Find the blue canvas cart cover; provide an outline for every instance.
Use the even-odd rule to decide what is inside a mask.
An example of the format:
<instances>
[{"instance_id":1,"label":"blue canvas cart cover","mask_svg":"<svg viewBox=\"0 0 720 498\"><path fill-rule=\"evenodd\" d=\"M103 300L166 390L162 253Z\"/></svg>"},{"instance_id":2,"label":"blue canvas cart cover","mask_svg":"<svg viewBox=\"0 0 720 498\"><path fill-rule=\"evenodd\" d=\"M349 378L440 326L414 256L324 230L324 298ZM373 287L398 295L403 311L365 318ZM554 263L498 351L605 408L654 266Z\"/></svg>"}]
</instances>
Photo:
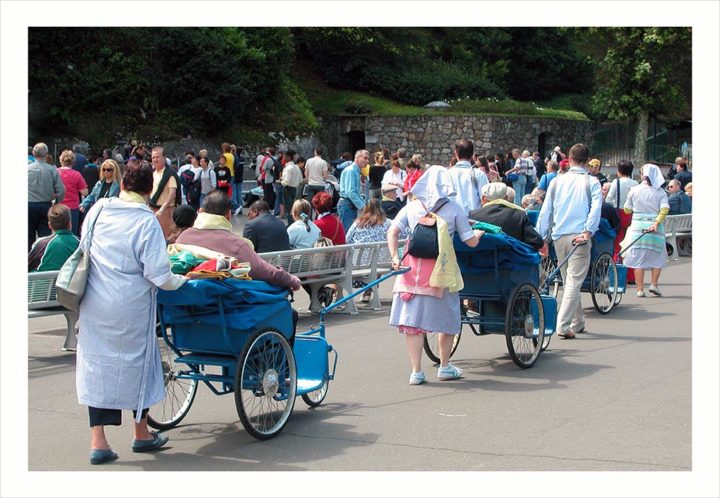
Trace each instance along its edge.
<instances>
[{"instance_id":1,"label":"blue canvas cart cover","mask_svg":"<svg viewBox=\"0 0 720 498\"><path fill-rule=\"evenodd\" d=\"M501 269L516 270L534 265L540 265L540 255L534 248L504 233L497 234L485 233L481 238L479 244L474 248L467 247L456 235L454 239L454 247L458 257L458 261L464 271L461 262L467 260L466 255L479 253L487 255L498 251L498 262ZM494 269L495 261L494 257L472 257L472 267L478 269Z\"/></svg>"},{"instance_id":2,"label":"blue canvas cart cover","mask_svg":"<svg viewBox=\"0 0 720 498\"><path fill-rule=\"evenodd\" d=\"M287 298L289 290L260 281L252 281L232 279L218 280L189 280L177 291L158 291L157 302L163 305L163 317L167 323L181 323L199 320L206 325L221 325L223 321L218 312L218 307L221 302L226 324L232 329L250 329L273 318L282 318L282 331L292 327L291 316L291 304Z\"/></svg>"}]
</instances>

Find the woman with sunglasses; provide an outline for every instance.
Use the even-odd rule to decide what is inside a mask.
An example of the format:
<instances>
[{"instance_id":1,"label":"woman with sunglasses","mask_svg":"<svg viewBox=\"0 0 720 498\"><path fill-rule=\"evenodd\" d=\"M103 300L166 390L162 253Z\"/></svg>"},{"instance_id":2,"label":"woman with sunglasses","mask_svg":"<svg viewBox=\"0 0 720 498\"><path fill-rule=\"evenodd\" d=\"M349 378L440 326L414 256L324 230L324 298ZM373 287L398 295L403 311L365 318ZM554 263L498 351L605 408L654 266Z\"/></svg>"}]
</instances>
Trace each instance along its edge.
<instances>
[{"instance_id":1,"label":"woman with sunglasses","mask_svg":"<svg viewBox=\"0 0 720 498\"><path fill-rule=\"evenodd\" d=\"M88 196L84 198L79 208L82 213L88 212L98 199L113 197L118 197L120 192L120 179L121 181L120 169L115 160L107 159L102 163L100 172L101 176L99 181L97 182Z\"/></svg>"}]
</instances>

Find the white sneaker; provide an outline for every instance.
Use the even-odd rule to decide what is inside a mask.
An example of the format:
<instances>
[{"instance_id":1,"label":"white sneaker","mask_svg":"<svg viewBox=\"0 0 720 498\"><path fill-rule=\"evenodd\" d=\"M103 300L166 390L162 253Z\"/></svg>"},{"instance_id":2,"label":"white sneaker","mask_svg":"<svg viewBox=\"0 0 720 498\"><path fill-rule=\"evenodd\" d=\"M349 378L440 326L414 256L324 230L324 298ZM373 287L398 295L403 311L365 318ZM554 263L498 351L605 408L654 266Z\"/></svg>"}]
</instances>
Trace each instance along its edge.
<instances>
[{"instance_id":1,"label":"white sneaker","mask_svg":"<svg viewBox=\"0 0 720 498\"><path fill-rule=\"evenodd\" d=\"M242 214L242 207L238 207L234 212L233 214L237 216Z\"/></svg>"},{"instance_id":2,"label":"white sneaker","mask_svg":"<svg viewBox=\"0 0 720 498\"><path fill-rule=\"evenodd\" d=\"M640 297L641 298L646 296L645 292L643 291L637 291L637 297Z\"/></svg>"},{"instance_id":3,"label":"white sneaker","mask_svg":"<svg viewBox=\"0 0 720 498\"><path fill-rule=\"evenodd\" d=\"M421 371L416 373L414 372L411 373L409 379L409 384L412 385L418 385L422 384L426 382L426 378L424 372Z\"/></svg>"},{"instance_id":4,"label":"white sneaker","mask_svg":"<svg viewBox=\"0 0 720 498\"><path fill-rule=\"evenodd\" d=\"M463 377L463 370L455 366L450 363L445 367L438 367L437 378L442 381L457 379Z\"/></svg>"},{"instance_id":5,"label":"white sneaker","mask_svg":"<svg viewBox=\"0 0 720 498\"><path fill-rule=\"evenodd\" d=\"M654 286L651 285L649 288L649 292L657 296L662 296L662 294L658 287Z\"/></svg>"}]
</instances>

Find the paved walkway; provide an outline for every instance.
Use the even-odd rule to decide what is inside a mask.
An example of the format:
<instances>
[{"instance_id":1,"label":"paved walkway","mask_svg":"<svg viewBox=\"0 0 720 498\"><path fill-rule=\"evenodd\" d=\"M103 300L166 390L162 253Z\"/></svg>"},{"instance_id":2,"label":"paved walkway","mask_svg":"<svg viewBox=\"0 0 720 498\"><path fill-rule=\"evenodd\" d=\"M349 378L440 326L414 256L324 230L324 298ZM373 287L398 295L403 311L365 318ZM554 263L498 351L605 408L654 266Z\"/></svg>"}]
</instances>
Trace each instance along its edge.
<instances>
[{"instance_id":1,"label":"paved walkway","mask_svg":"<svg viewBox=\"0 0 720 498\"><path fill-rule=\"evenodd\" d=\"M63 319L59 316L29 321L29 470L231 470L235 471L280 470L639 470L684 471L691 469L691 258L670 263L660 280L665 297L640 299L628 292L618 308L605 317L594 312L589 295L583 294L589 332L574 340L554 340L532 369L520 370L509 358L503 336L475 336L465 333L453 361L466 371L466 379L450 382L436 382L434 368L425 358L423 363L430 382L419 387L406 384L409 370L403 339L388 323L390 283L383 286L384 304L382 311L363 310L356 316L334 314L328 318L328 337L339 353L337 375L322 406L310 410L299 398L284 432L271 441L259 442L246 433L239 422L232 396L215 396L203 385L184 423L169 432L171 439L166 450L155 454L133 454L129 448L132 432L129 412L122 427L108 429L109 440L120 455L118 462L94 468L86 461L89 438L86 409L75 402L74 354L61 352ZM301 315L299 331L318 323L316 315ZM307 298L299 292L297 306L307 306Z\"/></svg>"}]
</instances>

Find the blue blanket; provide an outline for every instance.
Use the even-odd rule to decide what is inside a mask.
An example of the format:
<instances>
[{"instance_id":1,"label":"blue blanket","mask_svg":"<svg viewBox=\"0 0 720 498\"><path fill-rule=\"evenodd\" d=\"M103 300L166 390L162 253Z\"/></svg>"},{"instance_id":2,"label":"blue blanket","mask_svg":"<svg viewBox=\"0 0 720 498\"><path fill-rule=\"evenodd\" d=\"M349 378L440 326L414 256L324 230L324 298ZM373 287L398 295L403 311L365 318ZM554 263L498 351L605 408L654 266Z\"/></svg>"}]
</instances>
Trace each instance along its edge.
<instances>
[{"instance_id":1,"label":"blue blanket","mask_svg":"<svg viewBox=\"0 0 720 498\"><path fill-rule=\"evenodd\" d=\"M540 265L540 254L529 245L503 233L498 234L484 233L477 247L471 248L464 244L456 235L454 239L454 246L459 262L468 260L467 255L471 255L472 267L478 269L493 269L495 264L494 251L498 250L498 262L500 267L509 270L516 270L534 265Z\"/></svg>"},{"instance_id":2,"label":"blue blanket","mask_svg":"<svg viewBox=\"0 0 720 498\"><path fill-rule=\"evenodd\" d=\"M189 281L176 291L158 291L157 300L163 307L163 318L167 324L198 324L220 326L223 322L218 305L218 298L222 298L222 308L225 323L232 329L245 330L253 329L261 324L274 327L284 332L292 330L291 304L287 298L289 290L260 281L255 281L228 279L222 281L206 279Z\"/></svg>"},{"instance_id":3,"label":"blue blanket","mask_svg":"<svg viewBox=\"0 0 720 498\"><path fill-rule=\"evenodd\" d=\"M157 300L159 304L174 305L195 305L199 306L216 305L218 297L222 297L225 307L232 307L251 304L275 303L286 300L288 295L288 289L275 286L262 281L229 279L221 280L201 279L203 280L191 280L175 291L168 291L158 290Z\"/></svg>"}]
</instances>

